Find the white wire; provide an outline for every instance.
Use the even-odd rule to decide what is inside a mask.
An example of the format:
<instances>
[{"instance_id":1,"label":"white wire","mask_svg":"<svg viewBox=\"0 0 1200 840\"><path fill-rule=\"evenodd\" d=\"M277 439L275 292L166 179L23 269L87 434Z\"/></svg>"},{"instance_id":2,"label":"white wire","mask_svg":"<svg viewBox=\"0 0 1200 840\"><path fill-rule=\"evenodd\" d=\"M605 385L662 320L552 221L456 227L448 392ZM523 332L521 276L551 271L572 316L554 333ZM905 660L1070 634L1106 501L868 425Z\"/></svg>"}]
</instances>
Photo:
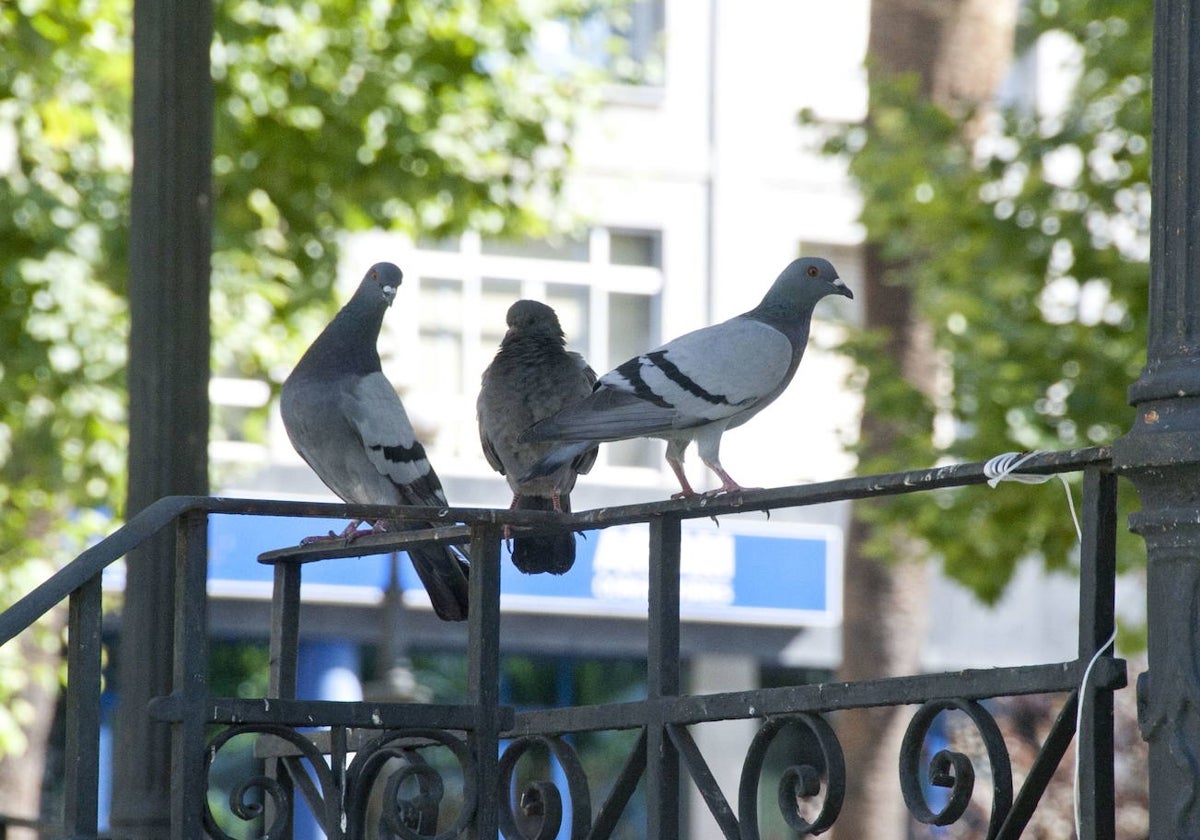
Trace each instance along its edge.
<instances>
[{"instance_id":1,"label":"white wire","mask_svg":"<svg viewBox=\"0 0 1200 840\"><path fill-rule=\"evenodd\" d=\"M1081 814L1080 793L1080 757L1082 734L1082 725L1085 702L1088 696L1086 692L1092 669L1106 649L1115 643L1117 632L1115 628L1106 642L1095 652L1084 673L1079 690L1076 719L1076 729L1074 751L1074 792L1073 799L1076 836L1080 837Z\"/></svg>"},{"instance_id":2,"label":"white wire","mask_svg":"<svg viewBox=\"0 0 1200 840\"><path fill-rule=\"evenodd\" d=\"M1080 792L1080 754L1082 735L1081 731L1085 703L1088 698L1087 687L1093 667L1105 651L1115 643L1117 633L1115 629L1107 641L1096 651L1084 672L1078 693L1074 755L1074 781L1073 801L1076 836L1080 836L1081 815ZM990 487L995 488L1001 481L1014 481L1027 484L1039 484L1050 480L1054 476L1041 474L1019 473L1014 472L1027 461L1039 455L1041 451L1026 453L1010 452L995 456L985 463L983 470ZM1062 481L1077 536L1082 544L1082 532L1069 484L1064 474L1058 474L1058 478Z\"/></svg>"},{"instance_id":3,"label":"white wire","mask_svg":"<svg viewBox=\"0 0 1200 840\"><path fill-rule=\"evenodd\" d=\"M1051 480L1055 476L1044 474L1018 473L1014 472L1026 462L1044 452L1039 450L1027 453L1007 452L989 459L984 465L983 470L990 486L994 488L1003 481L1012 481L1028 484L1040 484ZM1072 519L1078 539L1082 542L1082 531L1069 484L1064 474L1057 474L1063 485Z\"/></svg>"}]
</instances>

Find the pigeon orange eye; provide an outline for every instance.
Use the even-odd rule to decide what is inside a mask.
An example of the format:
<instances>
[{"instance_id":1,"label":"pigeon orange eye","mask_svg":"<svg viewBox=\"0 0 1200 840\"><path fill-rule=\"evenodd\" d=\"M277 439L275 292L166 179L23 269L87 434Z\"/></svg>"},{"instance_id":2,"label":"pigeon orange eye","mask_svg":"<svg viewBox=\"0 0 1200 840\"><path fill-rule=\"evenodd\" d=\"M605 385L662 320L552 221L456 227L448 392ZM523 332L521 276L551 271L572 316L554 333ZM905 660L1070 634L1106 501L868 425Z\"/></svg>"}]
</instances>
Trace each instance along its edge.
<instances>
[{"instance_id":1,"label":"pigeon orange eye","mask_svg":"<svg viewBox=\"0 0 1200 840\"><path fill-rule=\"evenodd\" d=\"M814 278L819 274L818 269L814 266L810 266L807 270L807 275Z\"/></svg>"}]
</instances>

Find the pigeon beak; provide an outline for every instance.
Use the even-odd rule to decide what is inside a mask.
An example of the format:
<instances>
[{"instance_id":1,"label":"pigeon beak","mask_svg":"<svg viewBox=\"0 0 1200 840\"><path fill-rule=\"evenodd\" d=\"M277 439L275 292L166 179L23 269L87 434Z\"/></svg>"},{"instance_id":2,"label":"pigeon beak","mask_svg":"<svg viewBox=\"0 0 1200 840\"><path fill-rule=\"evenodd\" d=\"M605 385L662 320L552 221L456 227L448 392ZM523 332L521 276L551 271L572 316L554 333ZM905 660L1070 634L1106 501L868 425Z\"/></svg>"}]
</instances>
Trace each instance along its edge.
<instances>
[{"instance_id":1,"label":"pigeon beak","mask_svg":"<svg viewBox=\"0 0 1200 840\"><path fill-rule=\"evenodd\" d=\"M835 289L835 293L846 297L850 299L854 299L854 294L840 279L836 279L833 283Z\"/></svg>"},{"instance_id":2,"label":"pigeon beak","mask_svg":"<svg viewBox=\"0 0 1200 840\"><path fill-rule=\"evenodd\" d=\"M381 287L385 301L389 307L392 305L397 292L397 287L390 285L385 285Z\"/></svg>"}]
</instances>

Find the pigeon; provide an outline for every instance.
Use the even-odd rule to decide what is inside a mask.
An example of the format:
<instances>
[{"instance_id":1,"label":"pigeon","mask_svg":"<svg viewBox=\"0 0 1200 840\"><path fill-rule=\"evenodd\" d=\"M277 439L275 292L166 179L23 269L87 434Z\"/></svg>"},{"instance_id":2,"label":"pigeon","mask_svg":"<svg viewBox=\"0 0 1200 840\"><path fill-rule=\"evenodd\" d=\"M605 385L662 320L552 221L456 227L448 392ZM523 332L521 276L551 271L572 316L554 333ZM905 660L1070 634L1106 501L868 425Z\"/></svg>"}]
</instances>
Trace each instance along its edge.
<instances>
[{"instance_id":1,"label":"pigeon","mask_svg":"<svg viewBox=\"0 0 1200 840\"><path fill-rule=\"evenodd\" d=\"M292 445L330 490L347 503L444 507L447 501L440 482L415 435L400 398L383 373L376 345L384 314L393 301L403 276L398 266L384 262L370 267L354 294L304 354L281 388L281 415ZM407 550L440 619L459 622L467 617L469 568L452 547L424 546ZM306 542L343 538L350 540L373 531L415 529L429 524L383 520L368 530L358 531L361 521L351 522L341 534L310 538Z\"/></svg>"},{"instance_id":2,"label":"pigeon","mask_svg":"<svg viewBox=\"0 0 1200 840\"><path fill-rule=\"evenodd\" d=\"M667 440L666 459L682 488L672 499L698 496L689 483L683 468L684 450L695 440L701 460L722 480L715 494L744 490L723 468L718 457L722 433L746 422L781 394L795 374L806 345L815 304L829 294L854 298L829 261L819 258L796 259L783 270L756 308L724 322L691 332L627 361L600 378L592 395L529 428L521 437L522 442L558 442L564 444L531 468L521 481L554 473L595 443L650 436Z\"/></svg>"},{"instance_id":3,"label":"pigeon","mask_svg":"<svg viewBox=\"0 0 1200 840\"><path fill-rule=\"evenodd\" d=\"M535 300L519 300L510 307L505 318L508 328L495 357L482 376L477 408L481 446L489 464L506 478L514 495L509 509L570 511L570 493L579 474L588 472L596 461L597 445L590 445L545 475L523 481L519 478L557 447L555 443L522 443L517 439L529 426L591 395L597 376L579 354L565 350L564 334L553 308ZM575 557L575 535L569 531L546 535L518 536L512 540L512 561L521 572L563 574L572 567Z\"/></svg>"}]
</instances>

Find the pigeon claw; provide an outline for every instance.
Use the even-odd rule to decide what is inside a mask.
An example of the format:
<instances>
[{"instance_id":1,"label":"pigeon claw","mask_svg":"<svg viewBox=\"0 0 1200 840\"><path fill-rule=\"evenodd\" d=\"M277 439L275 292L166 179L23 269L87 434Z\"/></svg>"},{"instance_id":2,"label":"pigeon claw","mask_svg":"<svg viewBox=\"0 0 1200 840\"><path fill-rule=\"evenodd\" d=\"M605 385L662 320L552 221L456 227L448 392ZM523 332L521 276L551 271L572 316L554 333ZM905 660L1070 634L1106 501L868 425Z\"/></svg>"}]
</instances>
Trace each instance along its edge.
<instances>
[{"instance_id":1,"label":"pigeon claw","mask_svg":"<svg viewBox=\"0 0 1200 840\"><path fill-rule=\"evenodd\" d=\"M726 495L732 493L759 490L764 489L757 487L743 487L734 483L732 486L723 485L722 487L707 491L701 495L707 498L711 498Z\"/></svg>"},{"instance_id":2,"label":"pigeon claw","mask_svg":"<svg viewBox=\"0 0 1200 840\"><path fill-rule=\"evenodd\" d=\"M305 546L338 540L342 538L339 534L330 531L325 535L315 535L302 538L299 543L301 546Z\"/></svg>"},{"instance_id":3,"label":"pigeon claw","mask_svg":"<svg viewBox=\"0 0 1200 840\"><path fill-rule=\"evenodd\" d=\"M359 538L368 535L383 532L387 530L385 520L377 520L370 528L360 529L358 526L363 522L360 520L354 520L344 530L340 536L345 539L347 545L351 544Z\"/></svg>"},{"instance_id":4,"label":"pigeon claw","mask_svg":"<svg viewBox=\"0 0 1200 840\"><path fill-rule=\"evenodd\" d=\"M383 520L376 522L372 528L359 530L362 520L353 520L339 534L331 530L326 534L310 536L302 538L299 544L305 546L335 541L344 541L348 545L359 537L385 530L385 524Z\"/></svg>"}]
</instances>

